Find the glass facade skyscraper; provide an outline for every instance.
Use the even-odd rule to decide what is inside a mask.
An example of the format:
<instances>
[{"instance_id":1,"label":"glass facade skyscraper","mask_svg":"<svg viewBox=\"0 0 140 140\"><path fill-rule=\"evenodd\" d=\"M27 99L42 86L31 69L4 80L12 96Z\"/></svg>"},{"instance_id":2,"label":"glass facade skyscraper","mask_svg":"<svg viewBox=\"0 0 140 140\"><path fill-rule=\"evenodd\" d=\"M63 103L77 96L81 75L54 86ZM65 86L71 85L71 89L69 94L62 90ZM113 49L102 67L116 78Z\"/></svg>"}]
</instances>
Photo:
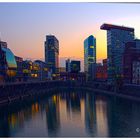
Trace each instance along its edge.
<instances>
[{"instance_id":1,"label":"glass facade skyscraper","mask_svg":"<svg viewBox=\"0 0 140 140\"><path fill-rule=\"evenodd\" d=\"M59 42L55 36L51 35L47 35L46 37L45 46L45 61L50 69L52 69L52 72L55 73L57 72L57 68L59 67Z\"/></svg>"},{"instance_id":2,"label":"glass facade skyscraper","mask_svg":"<svg viewBox=\"0 0 140 140\"><path fill-rule=\"evenodd\" d=\"M134 28L124 27L125 26L120 26L109 24L103 24L100 28L100 29L107 30L107 55L108 63L107 61L108 71L108 82L112 83L113 81L114 83L115 78L119 76L122 77L123 77L123 56L125 45L126 42L134 40Z\"/></svg>"},{"instance_id":3,"label":"glass facade skyscraper","mask_svg":"<svg viewBox=\"0 0 140 140\"><path fill-rule=\"evenodd\" d=\"M90 35L87 39L84 40L84 70L87 74L88 81L89 80L93 80L95 79L96 65L96 38L94 36Z\"/></svg>"}]
</instances>

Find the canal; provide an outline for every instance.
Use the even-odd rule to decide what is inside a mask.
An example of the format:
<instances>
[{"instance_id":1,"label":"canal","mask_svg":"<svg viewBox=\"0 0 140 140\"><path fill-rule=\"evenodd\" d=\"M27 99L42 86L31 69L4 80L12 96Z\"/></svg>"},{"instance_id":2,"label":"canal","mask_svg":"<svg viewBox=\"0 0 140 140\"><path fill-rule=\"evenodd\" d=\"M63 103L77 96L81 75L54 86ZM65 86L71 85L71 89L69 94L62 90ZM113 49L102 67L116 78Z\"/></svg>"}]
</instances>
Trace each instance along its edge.
<instances>
[{"instance_id":1,"label":"canal","mask_svg":"<svg viewBox=\"0 0 140 140\"><path fill-rule=\"evenodd\" d=\"M140 137L140 102L133 101L110 96L105 96L101 94L94 93L86 91L68 90L63 90L61 91L53 92L46 97L29 100L21 101L14 103L6 105L0 107L0 137Z\"/></svg>"}]
</instances>

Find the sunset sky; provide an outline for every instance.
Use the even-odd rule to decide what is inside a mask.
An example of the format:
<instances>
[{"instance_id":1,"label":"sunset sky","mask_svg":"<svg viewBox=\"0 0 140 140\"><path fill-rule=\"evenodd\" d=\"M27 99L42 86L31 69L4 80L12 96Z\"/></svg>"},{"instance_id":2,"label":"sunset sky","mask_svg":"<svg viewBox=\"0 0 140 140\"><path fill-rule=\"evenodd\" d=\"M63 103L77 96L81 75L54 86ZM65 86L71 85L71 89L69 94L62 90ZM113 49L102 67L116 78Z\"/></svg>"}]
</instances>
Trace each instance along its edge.
<instances>
[{"instance_id":1,"label":"sunset sky","mask_svg":"<svg viewBox=\"0 0 140 140\"><path fill-rule=\"evenodd\" d=\"M100 26L104 23L110 23L114 24L127 26L135 28L135 34L137 38L140 38L140 4L122 4L116 3L112 4L106 3L0 3L0 36L2 41L6 41L8 43L8 47L13 51L15 55L25 58L40 59L44 59L44 46L45 36L49 34L53 34L58 38L60 45L60 66L64 65L64 59L70 57L76 59L83 59L83 55L84 51L83 43L84 39L91 35L95 35L97 42L97 59L98 61L102 59L106 58L106 31L100 30Z\"/></svg>"}]
</instances>

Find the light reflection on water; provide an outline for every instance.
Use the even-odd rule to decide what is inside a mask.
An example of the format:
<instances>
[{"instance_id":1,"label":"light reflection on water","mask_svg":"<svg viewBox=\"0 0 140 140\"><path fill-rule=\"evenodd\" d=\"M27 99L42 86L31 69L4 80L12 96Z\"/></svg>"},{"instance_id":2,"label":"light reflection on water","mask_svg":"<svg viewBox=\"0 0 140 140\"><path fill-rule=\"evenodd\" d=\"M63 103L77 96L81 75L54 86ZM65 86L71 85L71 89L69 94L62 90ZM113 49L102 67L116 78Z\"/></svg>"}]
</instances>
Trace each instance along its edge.
<instances>
[{"instance_id":1,"label":"light reflection on water","mask_svg":"<svg viewBox=\"0 0 140 140\"><path fill-rule=\"evenodd\" d=\"M49 97L44 98L37 101L20 102L13 105L6 106L0 108L0 136L3 137L139 137L140 133L135 130L140 127L140 103L135 103L135 102L117 98L113 97L108 97L99 95L92 93L77 91L71 91L63 92L59 92Z\"/></svg>"}]
</instances>

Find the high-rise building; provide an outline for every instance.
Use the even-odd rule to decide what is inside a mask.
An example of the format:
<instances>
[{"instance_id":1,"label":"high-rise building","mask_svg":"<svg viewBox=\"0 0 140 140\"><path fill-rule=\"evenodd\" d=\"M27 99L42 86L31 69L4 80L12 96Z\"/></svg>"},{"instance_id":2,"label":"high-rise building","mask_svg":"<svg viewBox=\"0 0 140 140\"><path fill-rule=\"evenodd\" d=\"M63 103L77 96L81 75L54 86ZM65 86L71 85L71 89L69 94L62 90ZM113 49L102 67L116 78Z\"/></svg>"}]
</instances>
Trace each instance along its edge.
<instances>
[{"instance_id":1,"label":"high-rise building","mask_svg":"<svg viewBox=\"0 0 140 140\"><path fill-rule=\"evenodd\" d=\"M81 69L81 65L80 61L67 59L66 62L66 72L77 73L79 73Z\"/></svg>"},{"instance_id":2,"label":"high-rise building","mask_svg":"<svg viewBox=\"0 0 140 140\"><path fill-rule=\"evenodd\" d=\"M70 63L70 59L67 59L66 62L66 72L70 72L71 70Z\"/></svg>"},{"instance_id":3,"label":"high-rise building","mask_svg":"<svg viewBox=\"0 0 140 140\"><path fill-rule=\"evenodd\" d=\"M87 74L87 79L89 80L93 80L95 79L96 65L96 38L94 36L90 35L87 39L84 40L84 70Z\"/></svg>"},{"instance_id":4,"label":"high-rise building","mask_svg":"<svg viewBox=\"0 0 140 140\"><path fill-rule=\"evenodd\" d=\"M59 42L55 36L53 35L48 35L46 36L45 47L45 61L47 64L49 68L51 68L53 73L56 73L59 66Z\"/></svg>"},{"instance_id":5,"label":"high-rise building","mask_svg":"<svg viewBox=\"0 0 140 140\"><path fill-rule=\"evenodd\" d=\"M107 30L107 55L108 63L107 61L108 71L108 82L111 83L115 82L115 78L119 76L123 77L123 56L125 45L126 42L134 40L134 28L127 27L114 25L110 24L103 24L100 28L100 29Z\"/></svg>"},{"instance_id":6,"label":"high-rise building","mask_svg":"<svg viewBox=\"0 0 140 140\"><path fill-rule=\"evenodd\" d=\"M71 72L74 73L79 73L81 69L80 61L72 60L70 65L71 67Z\"/></svg>"},{"instance_id":7,"label":"high-rise building","mask_svg":"<svg viewBox=\"0 0 140 140\"><path fill-rule=\"evenodd\" d=\"M135 40L131 42L127 42L125 45L125 48L123 58L123 79L125 83L134 84L140 84L140 40Z\"/></svg>"}]
</instances>

